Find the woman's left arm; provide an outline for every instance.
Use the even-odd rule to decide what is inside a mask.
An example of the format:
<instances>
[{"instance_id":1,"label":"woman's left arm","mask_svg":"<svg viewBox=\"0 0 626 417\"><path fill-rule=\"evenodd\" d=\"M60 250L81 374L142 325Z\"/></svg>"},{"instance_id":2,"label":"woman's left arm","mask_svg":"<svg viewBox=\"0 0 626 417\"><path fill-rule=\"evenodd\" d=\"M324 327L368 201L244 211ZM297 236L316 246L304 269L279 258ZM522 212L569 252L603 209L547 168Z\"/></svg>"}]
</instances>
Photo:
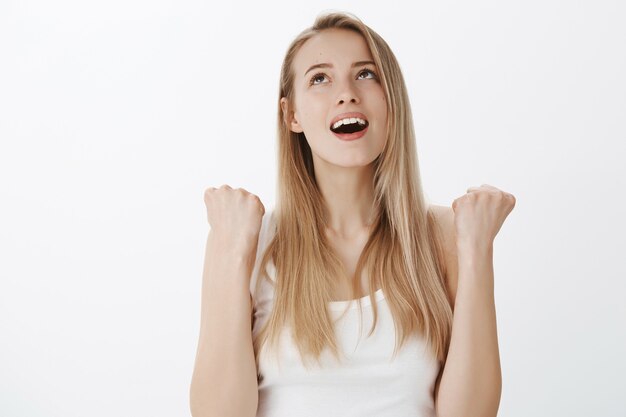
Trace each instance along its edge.
<instances>
[{"instance_id":1,"label":"woman's left arm","mask_svg":"<svg viewBox=\"0 0 626 417\"><path fill-rule=\"evenodd\" d=\"M453 202L456 249L458 260L458 273L451 339L446 362L436 396L436 417L496 417L499 406L502 386L502 382L498 343L494 294L493 241L503 222L515 205L515 198L510 194L484 184L480 187L470 187L467 193Z\"/></svg>"}]
</instances>

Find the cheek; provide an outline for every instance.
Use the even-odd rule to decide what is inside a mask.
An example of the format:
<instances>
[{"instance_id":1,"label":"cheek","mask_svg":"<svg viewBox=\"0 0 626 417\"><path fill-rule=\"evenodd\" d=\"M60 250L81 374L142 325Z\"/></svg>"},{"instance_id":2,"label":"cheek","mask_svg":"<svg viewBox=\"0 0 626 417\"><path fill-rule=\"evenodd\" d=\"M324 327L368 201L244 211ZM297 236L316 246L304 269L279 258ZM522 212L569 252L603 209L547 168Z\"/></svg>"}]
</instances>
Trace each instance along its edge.
<instances>
[{"instance_id":1,"label":"cheek","mask_svg":"<svg viewBox=\"0 0 626 417\"><path fill-rule=\"evenodd\" d=\"M322 106L317 107L313 104L310 104L302 109L301 114L303 121L310 131L324 129L325 119L325 112Z\"/></svg>"},{"instance_id":2,"label":"cheek","mask_svg":"<svg viewBox=\"0 0 626 417\"><path fill-rule=\"evenodd\" d=\"M304 125L310 124L311 117L315 114L315 104L311 100L306 97L304 97L302 101L297 104L298 113L301 119L301 124L306 124Z\"/></svg>"}]
</instances>

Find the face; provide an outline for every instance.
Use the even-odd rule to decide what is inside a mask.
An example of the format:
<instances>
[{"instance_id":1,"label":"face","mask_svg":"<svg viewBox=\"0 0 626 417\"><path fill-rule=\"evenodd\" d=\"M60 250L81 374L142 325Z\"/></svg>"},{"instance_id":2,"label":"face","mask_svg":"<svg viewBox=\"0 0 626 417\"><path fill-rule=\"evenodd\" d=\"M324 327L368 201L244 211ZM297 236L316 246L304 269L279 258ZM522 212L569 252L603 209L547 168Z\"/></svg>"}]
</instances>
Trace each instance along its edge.
<instances>
[{"instance_id":1,"label":"face","mask_svg":"<svg viewBox=\"0 0 626 417\"><path fill-rule=\"evenodd\" d=\"M382 152L386 138L387 109L383 89L378 77L379 73L366 43L360 34L343 29L329 29L322 32L305 42L295 56L293 64L295 102L291 104L290 113L286 113L288 104L286 98L281 98L281 105L289 127L293 132L303 132L312 151L316 169L325 164L347 167L367 166ZM342 140L331 129L336 120L356 117L366 121L367 128L363 136L354 140ZM353 129L347 123L340 129ZM324 67L310 68L323 63ZM360 113L356 115L348 113Z\"/></svg>"}]
</instances>

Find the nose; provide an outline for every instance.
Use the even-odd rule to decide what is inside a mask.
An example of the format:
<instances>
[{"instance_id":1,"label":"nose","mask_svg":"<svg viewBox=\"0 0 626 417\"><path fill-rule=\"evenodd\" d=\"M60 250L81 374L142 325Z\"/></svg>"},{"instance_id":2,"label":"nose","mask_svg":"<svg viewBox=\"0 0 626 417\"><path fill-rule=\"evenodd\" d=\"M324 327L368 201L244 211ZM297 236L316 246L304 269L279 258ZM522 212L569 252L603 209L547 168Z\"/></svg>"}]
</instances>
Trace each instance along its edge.
<instances>
[{"instance_id":1,"label":"nose","mask_svg":"<svg viewBox=\"0 0 626 417\"><path fill-rule=\"evenodd\" d=\"M360 99L353 85L349 81L343 85L343 87L338 97L338 104L342 104L347 101L354 103L360 103Z\"/></svg>"}]
</instances>

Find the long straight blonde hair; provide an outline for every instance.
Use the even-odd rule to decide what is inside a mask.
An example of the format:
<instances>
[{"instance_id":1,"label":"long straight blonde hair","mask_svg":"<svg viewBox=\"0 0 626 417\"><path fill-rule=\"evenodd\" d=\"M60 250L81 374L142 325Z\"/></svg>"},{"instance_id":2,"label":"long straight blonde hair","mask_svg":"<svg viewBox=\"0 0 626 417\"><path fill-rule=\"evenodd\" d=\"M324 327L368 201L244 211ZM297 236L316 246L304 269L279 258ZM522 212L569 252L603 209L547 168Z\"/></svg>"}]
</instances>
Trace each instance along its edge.
<instances>
[{"instance_id":1,"label":"long straight blonde hair","mask_svg":"<svg viewBox=\"0 0 626 417\"><path fill-rule=\"evenodd\" d=\"M291 104L294 100L294 72L292 66L295 55L307 40L327 29L346 29L358 33L365 39L378 69L387 104L387 139L383 151L374 161L375 217L371 233L357 263L355 274L351 277L353 294L358 294L362 269L368 271L374 322L367 337L376 327L378 312L373 293L377 287L383 290L393 316L396 333L395 356L411 334L424 336L430 351L438 361L445 363L451 334L452 312L445 289L445 269L440 232L434 216L425 203L420 179L413 122L405 83L397 60L384 39L352 14L334 12L318 16L312 26L298 35L287 49L280 75L279 99L285 96ZM265 267L271 260L275 265L274 306L268 319L254 341L257 368L260 348L268 339L275 353L280 333L285 325L290 326L304 365L308 367L308 357L319 362L322 351L328 346L336 359L339 355L332 319L326 307L337 285L338 279L348 277L341 262L332 250L324 232L328 224L322 196L316 184L311 150L303 134L290 131L279 103L278 108L278 197L274 212L275 233L262 255L255 292L263 279L270 280Z\"/></svg>"}]
</instances>

